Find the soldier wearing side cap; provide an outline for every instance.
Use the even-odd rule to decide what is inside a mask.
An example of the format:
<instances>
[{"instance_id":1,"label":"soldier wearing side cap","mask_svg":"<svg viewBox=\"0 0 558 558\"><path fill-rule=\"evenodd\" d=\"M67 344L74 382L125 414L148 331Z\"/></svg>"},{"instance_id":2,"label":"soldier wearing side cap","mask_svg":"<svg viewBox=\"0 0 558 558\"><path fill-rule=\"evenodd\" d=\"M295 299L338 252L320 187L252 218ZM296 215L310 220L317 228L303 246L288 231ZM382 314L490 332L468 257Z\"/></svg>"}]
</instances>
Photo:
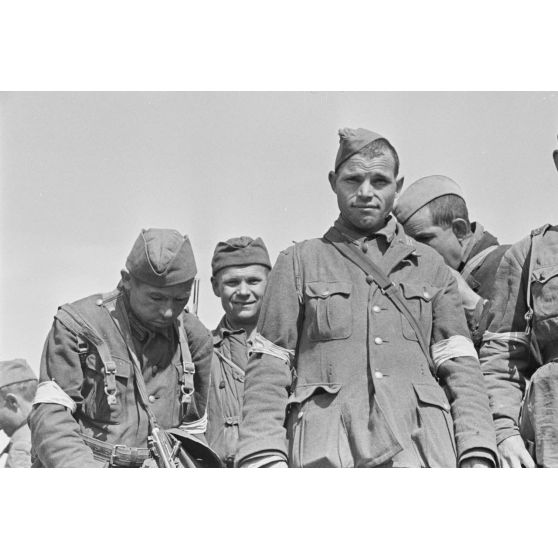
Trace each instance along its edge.
<instances>
[{"instance_id":1,"label":"soldier wearing side cap","mask_svg":"<svg viewBox=\"0 0 558 558\"><path fill-rule=\"evenodd\" d=\"M329 174L330 185L337 198L340 215L330 230L321 238L301 242L281 253L271 271L246 371L244 404L237 461L241 467L350 467L494 467L497 457L492 420L477 356L469 336L455 280L437 252L407 237L390 213L402 183L397 152L386 138L365 129L342 129L334 171Z\"/></svg>"},{"instance_id":2,"label":"soldier wearing side cap","mask_svg":"<svg viewBox=\"0 0 558 558\"><path fill-rule=\"evenodd\" d=\"M558 467L558 304L558 226L547 224L533 230L530 235L511 246L502 259L496 274L488 324L480 352L480 358L490 398L502 467ZM553 154L555 166L558 170L558 149Z\"/></svg>"},{"instance_id":3,"label":"soldier wearing side cap","mask_svg":"<svg viewBox=\"0 0 558 558\"><path fill-rule=\"evenodd\" d=\"M242 415L245 370L248 357L248 352L251 347L271 265L267 249L262 239L243 236L217 243L211 263L212 271L211 281L214 293L219 297L225 314L213 332L214 346L210 392L208 406L208 427L206 437L209 444L229 467L233 467L237 448L239 425Z\"/></svg>"},{"instance_id":4,"label":"soldier wearing side cap","mask_svg":"<svg viewBox=\"0 0 558 558\"><path fill-rule=\"evenodd\" d=\"M176 429L202 444L207 418L206 411L213 344L210 333L195 316L185 311L197 269L189 238L174 230L148 229L141 232L128 257L117 289L111 293L91 296L59 308L44 348L41 364L40 382L29 421L37 467L130 467L153 466L152 454L148 448L148 437L153 434L151 412L161 429Z\"/></svg>"},{"instance_id":5,"label":"soldier wearing side cap","mask_svg":"<svg viewBox=\"0 0 558 558\"><path fill-rule=\"evenodd\" d=\"M10 439L9 443L0 453L0 462L6 468L26 468L31 466L31 433L27 423L28 417L37 387L38 379L27 362L23 358L0 362L0 427Z\"/></svg>"},{"instance_id":6,"label":"soldier wearing side cap","mask_svg":"<svg viewBox=\"0 0 558 558\"><path fill-rule=\"evenodd\" d=\"M478 222L470 222L466 203L460 186L450 178L442 175L434 175L419 179L402 192L394 209L394 215L403 226L406 234L436 250L452 270L457 281L470 332L476 348L480 349L480 344L486 325L490 297L496 271L503 256L509 245L499 245L498 240L492 235Z\"/></svg>"}]
</instances>

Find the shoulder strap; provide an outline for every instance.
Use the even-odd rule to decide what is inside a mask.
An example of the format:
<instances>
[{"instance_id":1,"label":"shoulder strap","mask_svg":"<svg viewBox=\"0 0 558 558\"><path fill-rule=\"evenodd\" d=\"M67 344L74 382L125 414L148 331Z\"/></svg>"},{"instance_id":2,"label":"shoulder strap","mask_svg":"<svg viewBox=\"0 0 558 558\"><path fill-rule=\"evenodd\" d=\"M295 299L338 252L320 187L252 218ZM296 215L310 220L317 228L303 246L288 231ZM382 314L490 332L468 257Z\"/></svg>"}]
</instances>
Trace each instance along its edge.
<instances>
[{"instance_id":1,"label":"shoulder strap","mask_svg":"<svg viewBox=\"0 0 558 558\"><path fill-rule=\"evenodd\" d=\"M525 316L526 325L525 329L525 333L530 336L530 343L534 358L540 364L542 364L542 355L535 335L532 334L532 326L534 314L531 289L532 276L539 245L545 232L552 226L550 224L546 224L541 227L532 230L530 234L531 244L528 256L529 259L526 292L526 304L527 310Z\"/></svg>"},{"instance_id":2,"label":"shoulder strap","mask_svg":"<svg viewBox=\"0 0 558 558\"><path fill-rule=\"evenodd\" d=\"M432 373L435 375L435 366L431 356L429 346L424 337L420 326L411 312L402 296L400 291L378 266L377 266L359 250L353 245L350 245L336 238L334 229L330 229L323 237L334 246L342 255L353 263L363 271L367 275L366 279L368 283L375 282L383 294L388 297L400 313L404 315L414 330L423 353L426 358Z\"/></svg>"},{"instance_id":3,"label":"shoulder strap","mask_svg":"<svg viewBox=\"0 0 558 558\"><path fill-rule=\"evenodd\" d=\"M244 378L245 374L244 370L241 368L235 363L230 359L228 358L218 350L219 349L214 348L214 352L219 359L228 365L235 371L243 378Z\"/></svg>"},{"instance_id":4,"label":"shoulder strap","mask_svg":"<svg viewBox=\"0 0 558 558\"><path fill-rule=\"evenodd\" d=\"M465 281L469 278L473 271L481 265L490 253L491 253L499 247L498 245L492 245L482 251L469 260L461 272L462 277Z\"/></svg>"},{"instance_id":5,"label":"shoulder strap","mask_svg":"<svg viewBox=\"0 0 558 558\"><path fill-rule=\"evenodd\" d=\"M60 307L56 315L56 319L62 323L66 328L77 336L83 338L96 348L103 365L104 379L104 389L109 405L115 405L117 401L116 398L116 365L112 358L107 344L97 332L73 306L66 304Z\"/></svg>"},{"instance_id":6,"label":"shoulder strap","mask_svg":"<svg viewBox=\"0 0 558 558\"><path fill-rule=\"evenodd\" d=\"M190 403L194 390L194 382L195 366L194 366L190 350L183 320L183 315L181 314L178 319L178 325L179 341L181 353L182 367L181 390L182 395L181 400L182 405Z\"/></svg>"},{"instance_id":7,"label":"shoulder strap","mask_svg":"<svg viewBox=\"0 0 558 558\"><path fill-rule=\"evenodd\" d=\"M302 284L303 284L301 272L300 257L300 250L299 243L294 242L293 251L293 261L295 276L295 285L299 302L301 305L303 302L303 289Z\"/></svg>"}]
</instances>

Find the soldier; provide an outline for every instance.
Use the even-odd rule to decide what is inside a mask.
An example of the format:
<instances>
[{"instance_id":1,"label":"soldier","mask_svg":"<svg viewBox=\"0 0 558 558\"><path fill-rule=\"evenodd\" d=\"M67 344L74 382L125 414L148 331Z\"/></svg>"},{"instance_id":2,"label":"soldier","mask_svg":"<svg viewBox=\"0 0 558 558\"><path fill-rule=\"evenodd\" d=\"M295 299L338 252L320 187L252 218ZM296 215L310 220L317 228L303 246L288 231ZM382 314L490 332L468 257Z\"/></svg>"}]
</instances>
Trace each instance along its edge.
<instances>
[{"instance_id":1,"label":"soldier","mask_svg":"<svg viewBox=\"0 0 558 558\"><path fill-rule=\"evenodd\" d=\"M206 410L212 353L211 334L195 316L183 311L188 301L196 271L196 265L189 239L174 230L148 229L141 232L128 256L118 289L108 294L92 296L59 308L46 342L41 363L41 379L30 418L33 446L40 464L47 467L131 467L152 466L154 457L165 466L172 466L177 448L165 458L156 442L166 429L171 429L193 454L210 455L208 448L193 436L203 434L207 419Z\"/></svg>"},{"instance_id":2,"label":"soldier","mask_svg":"<svg viewBox=\"0 0 558 558\"><path fill-rule=\"evenodd\" d=\"M3 430L10 439L9 443L0 454L0 463L5 456L5 468L23 468L31 466L31 433L26 421L30 411L37 387L38 380L28 363L23 359L15 359L13 360L0 362L0 430Z\"/></svg>"},{"instance_id":3,"label":"soldier","mask_svg":"<svg viewBox=\"0 0 558 558\"><path fill-rule=\"evenodd\" d=\"M406 237L390 213L403 181L397 178L399 162L397 153L386 138L364 129L342 129L335 168L328 177L342 215L322 238L305 241L281 253L271 272L246 373L243 420L237 457L240 466L283 466L306 467L492 467L497 459L493 425L476 353L469 337L455 280L437 252ZM295 382L290 368L297 370Z\"/></svg>"},{"instance_id":4,"label":"soldier","mask_svg":"<svg viewBox=\"0 0 558 558\"><path fill-rule=\"evenodd\" d=\"M558 226L544 225L511 247L504 256L496 274L493 299L488 325L480 352L481 362L487 385L494 419L499 453L503 467L558 467L558 345L556 341L558 334ZM554 160L558 170L558 151L554 151Z\"/></svg>"},{"instance_id":5,"label":"soldier","mask_svg":"<svg viewBox=\"0 0 558 558\"><path fill-rule=\"evenodd\" d=\"M214 293L219 297L225 314L213 332L214 354L212 365L211 385L208 406L208 418L207 441L229 468L233 466L238 442L238 430L241 417L244 391L244 372L248 357L247 352L252 343L271 264L266 246L260 237L255 239L243 236L218 243L215 249L212 261L212 276L211 281Z\"/></svg>"},{"instance_id":6,"label":"soldier","mask_svg":"<svg viewBox=\"0 0 558 558\"><path fill-rule=\"evenodd\" d=\"M434 175L422 178L410 185L400 196L394 210L394 215L404 227L406 234L436 250L455 273L472 339L478 350L485 329L488 306L497 267L509 245L500 246L497 239L483 228L479 222L470 223L467 206L461 189L455 181L445 176Z\"/></svg>"}]
</instances>

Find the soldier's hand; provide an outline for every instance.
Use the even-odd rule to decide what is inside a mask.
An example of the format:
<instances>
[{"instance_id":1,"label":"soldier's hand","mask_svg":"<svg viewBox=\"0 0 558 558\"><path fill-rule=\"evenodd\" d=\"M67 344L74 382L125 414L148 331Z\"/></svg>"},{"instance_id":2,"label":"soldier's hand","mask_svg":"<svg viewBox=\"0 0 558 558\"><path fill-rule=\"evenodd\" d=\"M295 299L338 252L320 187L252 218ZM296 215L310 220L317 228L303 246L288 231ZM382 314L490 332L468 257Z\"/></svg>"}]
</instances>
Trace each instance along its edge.
<instances>
[{"instance_id":1,"label":"soldier's hand","mask_svg":"<svg viewBox=\"0 0 558 558\"><path fill-rule=\"evenodd\" d=\"M519 468L523 467L528 468L533 468L536 466L532 458L525 447L523 440L520 435L515 435L505 439L498 445L498 449L500 456L500 460L502 468Z\"/></svg>"},{"instance_id":2,"label":"soldier's hand","mask_svg":"<svg viewBox=\"0 0 558 558\"><path fill-rule=\"evenodd\" d=\"M452 274L457 282L459 292L461 296L463 306L465 310L474 311L481 298L478 294L473 291L466 282L458 271L451 268L449 268Z\"/></svg>"}]
</instances>

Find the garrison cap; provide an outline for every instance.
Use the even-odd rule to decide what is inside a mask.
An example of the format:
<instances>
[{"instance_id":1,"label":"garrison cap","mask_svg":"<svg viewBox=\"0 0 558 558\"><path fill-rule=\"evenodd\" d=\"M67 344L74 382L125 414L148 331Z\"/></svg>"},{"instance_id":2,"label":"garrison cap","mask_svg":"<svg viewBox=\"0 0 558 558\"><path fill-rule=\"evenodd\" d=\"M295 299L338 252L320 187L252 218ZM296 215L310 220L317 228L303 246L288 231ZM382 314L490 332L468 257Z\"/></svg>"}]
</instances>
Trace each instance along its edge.
<instances>
[{"instance_id":1,"label":"garrison cap","mask_svg":"<svg viewBox=\"0 0 558 558\"><path fill-rule=\"evenodd\" d=\"M372 131L362 128L355 129L349 128L343 128L338 131L340 144L338 150L335 163L335 172L337 172L340 166L351 157L359 152L374 141L378 139L385 139L384 137Z\"/></svg>"},{"instance_id":2,"label":"garrison cap","mask_svg":"<svg viewBox=\"0 0 558 558\"><path fill-rule=\"evenodd\" d=\"M2 361L0 363L0 388L2 388L16 383L29 381L33 380L38 381L37 377L25 359L12 359L14 360Z\"/></svg>"},{"instance_id":3,"label":"garrison cap","mask_svg":"<svg viewBox=\"0 0 558 558\"><path fill-rule=\"evenodd\" d=\"M435 199L450 194L456 195L464 199L462 190L458 184L450 178L442 175L432 175L420 179L411 184L399 197L393 212L398 221L403 224L414 214L420 209Z\"/></svg>"},{"instance_id":4,"label":"garrison cap","mask_svg":"<svg viewBox=\"0 0 558 558\"><path fill-rule=\"evenodd\" d=\"M126 267L132 276L140 281L156 287L166 287L183 283L194 278L197 272L196 263L189 238L172 229L152 229L142 229L126 261Z\"/></svg>"},{"instance_id":5,"label":"garrison cap","mask_svg":"<svg viewBox=\"0 0 558 558\"><path fill-rule=\"evenodd\" d=\"M219 242L215 249L211 263L212 269L212 275L215 276L217 272L226 267L235 266L262 265L271 269L271 263L267 249L263 241L260 237L253 239L247 236L242 236L229 239L223 242Z\"/></svg>"}]
</instances>

